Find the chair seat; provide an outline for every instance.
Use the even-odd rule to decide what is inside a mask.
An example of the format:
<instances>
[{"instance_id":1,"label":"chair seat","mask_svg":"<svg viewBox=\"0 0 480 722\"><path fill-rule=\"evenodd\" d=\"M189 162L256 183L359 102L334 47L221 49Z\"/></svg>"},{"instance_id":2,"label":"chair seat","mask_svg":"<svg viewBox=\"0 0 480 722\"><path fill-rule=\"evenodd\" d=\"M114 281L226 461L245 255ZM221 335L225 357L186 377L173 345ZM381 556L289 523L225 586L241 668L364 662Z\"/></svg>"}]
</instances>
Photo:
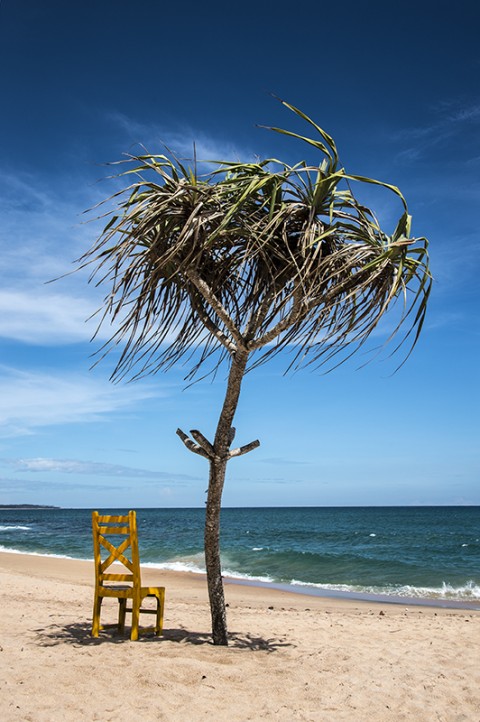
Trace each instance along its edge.
<instances>
[{"instance_id":1,"label":"chair seat","mask_svg":"<svg viewBox=\"0 0 480 722\"><path fill-rule=\"evenodd\" d=\"M101 585L99 588L99 592L101 595L104 591L107 595L110 592L120 592L133 597L134 589L133 587L126 585ZM142 598L148 596L158 596L165 592L165 587L140 587L140 595Z\"/></svg>"},{"instance_id":2,"label":"chair seat","mask_svg":"<svg viewBox=\"0 0 480 722\"><path fill-rule=\"evenodd\" d=\"M141 587L141 595L144 596L157 596L165 592L165 588L163 587Z\"/></svg>"}]
</instances>

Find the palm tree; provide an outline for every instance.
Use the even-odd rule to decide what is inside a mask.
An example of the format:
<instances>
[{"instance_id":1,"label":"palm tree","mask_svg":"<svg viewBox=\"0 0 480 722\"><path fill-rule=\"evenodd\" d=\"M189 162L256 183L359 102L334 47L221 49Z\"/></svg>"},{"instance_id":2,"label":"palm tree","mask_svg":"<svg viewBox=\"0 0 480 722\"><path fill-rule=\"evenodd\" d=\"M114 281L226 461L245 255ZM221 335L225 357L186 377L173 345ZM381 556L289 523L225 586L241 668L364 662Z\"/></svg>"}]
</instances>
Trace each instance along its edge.
<instances>
[{"instance_id":1,"label":"palm tree","mask_svg":"<svg viewBox=\"0 0 480 722\"><path fill-rule=\"evenodd\" d=\"M117 176L133 179L127 187L112 196L115 210L93 247L80 260L81 266L93 264L92 278L109 287L99 322L114 321L116 330L101 351L102 356L119 344L122 350L112 378L135 378L170 367L186 357L192 362L188 378L214 371L226 360L229 368L227 388L214 439L210 441L198 430L176 432L189 450L209 460L209 479L204 542L214 644L227 645L227 630L219 544L221 500L228 460L258 447L259 440L233 449L233 422L244 374L284 350L292 353L291 367L323 363L340 364L366 342L388 309L399 299L401 308L392 337L404 330L397 348L407 339L410 352L421 330L431 285L426 238L412 239L406 201L396 187L364 177L347 174L340 164L334 140L299 109L280 101L315 130L314 139L277 128L269 129L302 140L323 157L315 167L302 162L292 166L270 158L255 163L219 162L203 175L185 167L173 154L128 156ZM402 214L392 236L382 231L372 211L360 203L350 189L353 183L373 183L395 193L402 205Z\"/></svg>"}]
</instances>

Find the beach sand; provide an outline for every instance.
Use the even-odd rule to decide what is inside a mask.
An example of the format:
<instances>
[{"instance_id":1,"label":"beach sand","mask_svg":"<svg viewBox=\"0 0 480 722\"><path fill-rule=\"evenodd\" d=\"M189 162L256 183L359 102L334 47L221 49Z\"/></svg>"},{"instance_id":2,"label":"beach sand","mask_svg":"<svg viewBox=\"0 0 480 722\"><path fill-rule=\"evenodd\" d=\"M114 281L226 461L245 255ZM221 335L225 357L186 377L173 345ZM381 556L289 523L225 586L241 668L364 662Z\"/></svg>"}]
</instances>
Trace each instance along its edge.
<instances>
[{"instance_id":1,"label":"beach sand","mask_svg":"<svg viewBox=\"0 0 480 722\"><path fill-rule=\"evenodd\" d=\"M143 637L137 643L106 629L96 641L90 637L91 611L93 595L93 563L0 552L0 650L1 670L0 718L3 722L109 720L141 721L166 720L189 722L212 720L232 722L252 720L386 722L409 721L480 722L480 613L475 611L422 608L304 596L286 592L226 583L230 640L229 648L214 647L210 642L210 621L205 579L200 575L161 572L147 567L143 572L143 583L167 586L164 637ZM114 621L116 600L106 600L104 621Z\"/></svg>"}]
</instances>

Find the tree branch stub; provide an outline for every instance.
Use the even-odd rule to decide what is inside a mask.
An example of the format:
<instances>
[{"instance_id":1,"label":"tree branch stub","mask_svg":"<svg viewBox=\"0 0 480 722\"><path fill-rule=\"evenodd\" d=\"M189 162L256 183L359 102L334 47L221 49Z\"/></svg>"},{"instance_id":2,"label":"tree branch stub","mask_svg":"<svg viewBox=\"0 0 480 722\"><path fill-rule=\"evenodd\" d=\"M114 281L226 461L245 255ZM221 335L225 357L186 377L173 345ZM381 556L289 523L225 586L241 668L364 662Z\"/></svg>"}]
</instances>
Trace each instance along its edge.
<instances>
[{"instance_id":1,"label":"tree branch stub","mask_svg":"<svg viewBox=\"0 0 480 722\"><path fill-rule=\"evenodd\" d=\"M229 452L228 457L229 459L235 457L240 456L247 453L260 446L260 440L255 440L247 444L232 450Z\"/></svg>"},{"instance_id":2,"label":"tree branch stub","mask_svg":"<svg viewBox=\"0 0 480 722\"><path fill-rule=\"evenodd\" d=\"M209 460L212 458L209 455L201 446L190 439L179 427L176 431L176 433L182 441L188 450L201 456Z\"/></svg>"},{"instance_id":3,"label":"tree branch stub","mask_svg":"<svg viewBox=\"0 0 480 722\"><path fill-rule=\"evenodd\" d=\"M208 440L199 430L194 429L189 431L194 440L202 447L204 451L206 451L210 458L215 455L215 451L213 446Z\"/></svg>"}]
</instances>

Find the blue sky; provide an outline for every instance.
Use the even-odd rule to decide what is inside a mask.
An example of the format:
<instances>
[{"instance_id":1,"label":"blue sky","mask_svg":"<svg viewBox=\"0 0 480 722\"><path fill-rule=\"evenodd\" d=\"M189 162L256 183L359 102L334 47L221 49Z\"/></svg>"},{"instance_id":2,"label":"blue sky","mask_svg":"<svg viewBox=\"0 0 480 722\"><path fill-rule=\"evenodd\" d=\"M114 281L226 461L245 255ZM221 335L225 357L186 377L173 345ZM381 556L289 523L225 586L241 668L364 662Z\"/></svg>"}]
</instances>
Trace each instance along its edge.
<instances>
[{"instance_id":1,"label":"blue sky","mask_svg":"<svg viewBox=\"0 0 480 722\"><path fill-rule=\"evenodd\" d=\"M338 5L302 0L294 3L247 1L228 9L226 3L163 3L151 0L66 3L59 0L0 0L1 112L0 181L0 503L42 503L73 507L203 506L207 481L207 462L187 451L175 435L176 428L198 428L211 437L223 397L225 372L185 390L183 367L134 383L110 384L113 358L90 370L94 324L85 322L103 297L80 273L46 285L72 268L72 262L95 240L95 223L85 224L82 213L111 192L102 163L120 158L141 142L152 152L162 152L162 143L189 157L195 140L199 157L252 159L256 156L315 161L307 146L255 127L260 124L306 130L269 95L273 92L301 108L334 136L346 170L400 185L413 215L413 235L429 237L435 283L423 335L411 358L395 375L396 359L363 364L361 356L328 375L306 371L283 376L289 357L280 357L246 376L236 422L239 444L260 438L261 448L230 463L223 504L233 506L304 505L479 504L479 310L480 92L479 7L477 3L416 2L344 2ZM398 210L385 193L371 191L368 200L390 231Z\"/></svg>"}]
</instances>

